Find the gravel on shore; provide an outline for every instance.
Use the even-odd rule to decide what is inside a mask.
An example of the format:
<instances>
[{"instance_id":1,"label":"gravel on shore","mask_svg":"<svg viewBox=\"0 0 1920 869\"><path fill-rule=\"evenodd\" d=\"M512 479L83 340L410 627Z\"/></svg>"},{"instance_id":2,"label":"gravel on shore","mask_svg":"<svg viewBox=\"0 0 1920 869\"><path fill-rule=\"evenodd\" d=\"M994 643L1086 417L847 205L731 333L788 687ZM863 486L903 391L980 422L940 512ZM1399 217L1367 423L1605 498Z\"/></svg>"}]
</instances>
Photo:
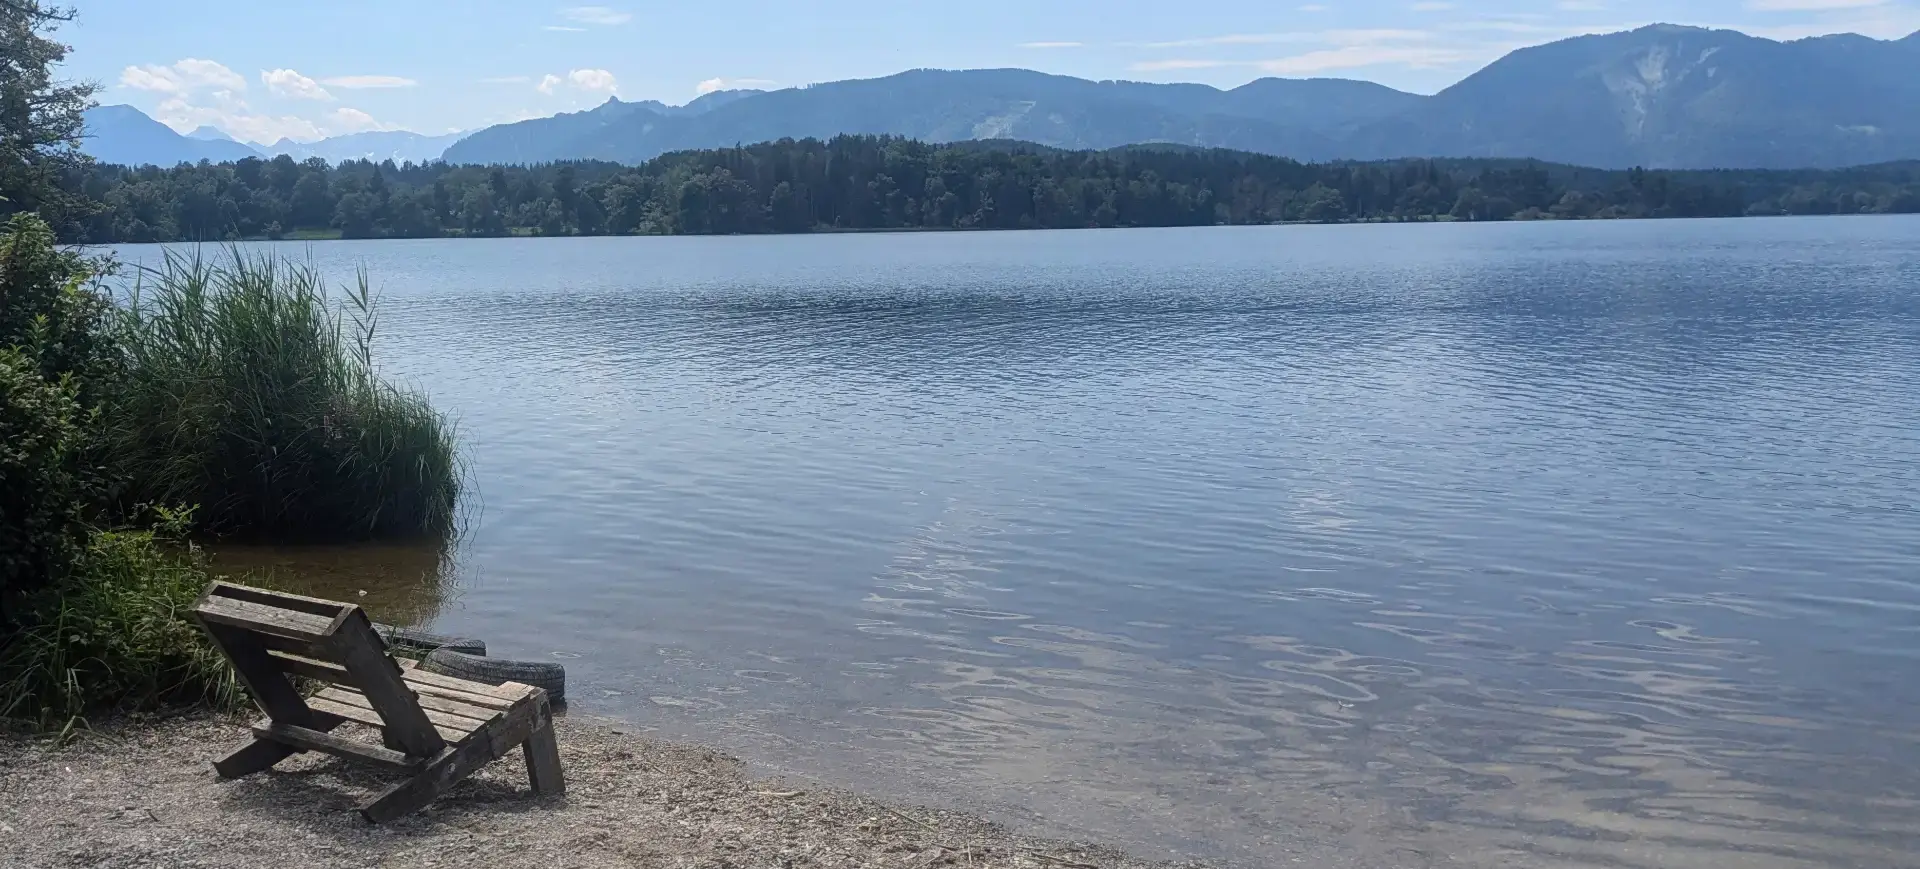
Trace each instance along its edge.
<instances>
[{"instance_id":1,"label":"gravel on shore","mask_svg":"<svg viewBox=\"0 0 1920 869\"><path fill-rule=\"evenodd\" d=\"M965 814L886 804L843 791L800 782L753 779L741 760L698 747L667 743L630 733L617 722L569 716L556 720L568 795L555 800L532 795L519 752L495 762L416 815L383 826L368 825L355 811L359 802L396 779L395 774L311 753L290 758L271 771L228 782L216 777L210 762L245 741L244 720L200 715L117 723L58 745L46 739L0 737L0 867L584 867L673 867L677 869L797 869L801 867L973 867L977 869L1168 869L1099 847L1026 838Z\"/></svg>"}]
</instances>

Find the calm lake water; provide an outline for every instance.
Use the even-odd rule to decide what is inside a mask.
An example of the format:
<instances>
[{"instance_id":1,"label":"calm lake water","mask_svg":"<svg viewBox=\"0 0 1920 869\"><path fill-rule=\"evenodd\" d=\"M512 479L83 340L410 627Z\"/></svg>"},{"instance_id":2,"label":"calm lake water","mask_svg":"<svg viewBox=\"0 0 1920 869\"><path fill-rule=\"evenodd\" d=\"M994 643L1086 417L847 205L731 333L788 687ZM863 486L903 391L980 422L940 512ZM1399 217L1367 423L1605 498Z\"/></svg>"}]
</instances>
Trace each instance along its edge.
<instances>
[{"instance_id":1,"label":"calm lake water","mask_svg":"<svg viewBox=\"0 0 1920 869\"><path fill-rule=\"evenodd\" d=\"M1898 866L1920 859L1920 219L1869 219L1322 227L740 238L456 240L281 245L345 278L364 263L384 292L383 363L459 419L475 478L473 530L450 558L404 549L248 554L396 617L486 639L496 655L564 661L576 711L622 716L667 735L722 745L780 770L931 802L972 806L1047 831L1260 865L1690 867ZM127 247L122 259L154 262L157 248Z\"/></svg>"}]
</instances>

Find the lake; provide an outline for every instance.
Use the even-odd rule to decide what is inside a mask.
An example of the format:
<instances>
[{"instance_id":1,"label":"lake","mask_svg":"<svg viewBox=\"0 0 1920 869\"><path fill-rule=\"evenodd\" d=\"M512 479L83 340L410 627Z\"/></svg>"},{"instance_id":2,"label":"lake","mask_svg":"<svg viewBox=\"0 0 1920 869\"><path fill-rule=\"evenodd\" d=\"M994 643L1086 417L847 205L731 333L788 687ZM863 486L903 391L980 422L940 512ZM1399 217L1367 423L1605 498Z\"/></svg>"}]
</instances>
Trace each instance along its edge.
<instances>
[{"instance_id":1,"label":"lake","mask_svg":"<svg viewBox=\"0 0 1920 869\"><path fill-rule=\"evenodd\" d=\"M382 292L381 363L458 418L473 470L470 532L448 557L404 547L237 553L330 594L358 594L378 613L488 640L494 655L564 661L575 712L620 716L665 735L723 746L767 767L889 795L973 808L1040 830L1255 865L1705 867L1896 866L1920 857L1920 312L1920 219L1894 217L698 238L443 240L260 245L312 259L342 280L364 264ZM124 247L123 260L154 262L158 248Z\"/></svg>"}]
</instances>

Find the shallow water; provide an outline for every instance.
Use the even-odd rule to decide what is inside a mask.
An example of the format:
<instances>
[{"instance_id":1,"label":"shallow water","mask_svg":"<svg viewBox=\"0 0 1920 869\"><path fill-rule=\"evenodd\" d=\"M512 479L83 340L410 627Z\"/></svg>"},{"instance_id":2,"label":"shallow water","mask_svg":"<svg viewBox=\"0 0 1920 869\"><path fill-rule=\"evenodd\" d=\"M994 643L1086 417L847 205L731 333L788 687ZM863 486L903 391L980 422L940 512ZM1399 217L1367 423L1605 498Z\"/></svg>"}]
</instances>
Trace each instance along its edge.
<instances>
[{"instance_id":1,"label":"shallow water","mask_svg":"<svg viewBox=\"0 0 1920 869\"><path fill-rule=\"evenodd\" d=\"M449 560L411 551L238 553L388 614L487 639L495 654L565 661L575 705L732 748L776 767L1163 852L1329 865L1884 866L1911 864L1920 841L1920 506L1920 220L1869 219L1326 227L790 237L371 242L281 246L344 276L364 262L383 288L384 363L459 418L478 488L472 531Z\"/></svg>"}]
</instances>

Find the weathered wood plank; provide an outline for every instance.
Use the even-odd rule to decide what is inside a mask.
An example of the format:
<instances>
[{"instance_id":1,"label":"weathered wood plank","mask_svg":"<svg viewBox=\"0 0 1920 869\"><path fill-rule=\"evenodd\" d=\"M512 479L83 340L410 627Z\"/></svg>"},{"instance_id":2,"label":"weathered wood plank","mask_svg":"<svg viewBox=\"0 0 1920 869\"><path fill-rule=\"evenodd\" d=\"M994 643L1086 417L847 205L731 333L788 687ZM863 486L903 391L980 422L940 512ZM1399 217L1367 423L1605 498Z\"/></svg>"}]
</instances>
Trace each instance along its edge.
<instances>
[{"instance_id":1,"label":"weathered wood plank","mask_svg":"<svg viewBox=\"0 0 1920 869\"><path fill-rule=\"evenodd\" d=\"M250 633L255 643L267 649L305 657L324 660L323 656L315 644L307 641L257 632Z\"/></svg>"},{"instance_id":2,"label":"weathered wood plank","mask_svg":"<svg viewBox=\"0 0 1920 869\"><path fill-rule=\"evenodd\" d=\"M385 722L383 732L389 746L417 758L432 757L441 754L446 744L404 681L399 666L386 654L384 645L363 611L356 606L338 625L331 641L331 649L353 677L354 683Z\"/></svg>"},{"instance_id":3,"label":"weathered wood plank","mask_svg":"<svg viewBox=\"0 0 1920 869\"><path fill-rule=\"evenodd\" d=\"M408 680L406 685L420 697L432 696L495 712L505 711L512 708L517 701L510 701L487 695Z\"/></svg>"},{"instance_id":4,"label":"weathered wood plank","mask_svg":"<svg viewBox=\"0 0 1920 869\"><path fill-rule=\"evenodd\" d=\"M425 759L410 757L403 753L303 727L275 724L267 727L253 727L256 737L272 740L304 750L318 751L338 756L357 759L392 768L404 770L418 770L423 764Z\"/></svg>"},{"instance_id":5,"label":"weathered wood plank","mask_svg":"<svg viewBox=\"0 0 1920 869\"><path fill-rule=\"evenodd\" d=\"M295 611L321 617L330 623L350 604L220 581L214 581L207 590L206 594Z\"/></svg>"},{"instance_id":6,"label":"weathered wood plank","mask_svg":"<svg viewBox=\"0 0 1920 869\"><path fill-rule=\"evenodd\" d=\"M211 639L234 667L237 677L255 699L258 706L277 723L308 727L315 726L314 718L299 692L264 648L255 642L259 635L237 628L203 620L202 625Z\"/></svg>"},{"instance_id":7,"label":"weathered wood plank","mask_svg":"<svg viewBox=\"0 0 1920 869\"><path fill-rule=\"evenodd\" d=\"M344 702L331 696L316 695L308 699L309 706L319 713L334 714L359 723L384 730L385 724L378 714L366 706ZM436 729L445 740L451 743L463 740L472 732L472 727L441 726L436 724Z\"/></svg>"},{"instance_id":8,"label":"weathered wood plank","mask_svg":"<svg viewBox=\"0 0 1920 869\"><path fill-rule=\"evenodd\" d=\"M266 770L292 754L298 753L302 750L276 741L252 737L246 744L214 762L215 770L221 777L231 779ZM322 732L331 731L346 719L314 710L314 730ZM270 726L271 719L267 719L263 726Z\"/></svg>"},{"instance_id":9,"label":"weathered wood plank","mask_svg":"<svg viewBox=\"0 0 1920 869\"><path fill-rule=\"evenodd\" d=\"M528 695L533 688L519 683L507 683L497 686L456 677L428 672L418 668L417 662L408 661L402 663L404 675L407 681L418 686L431 686L466 692L492 698L495 704L504 704L498 708L505 708Z\"/></svg>"},{"instance_id":10,"label":"weathered wood plank","mask_svg":"<svg viewBox=\"0 0 1920 869\"><path fill-rule=\"evenodd\" d=\"M210 595L195 607L196 614L204 620L290 639L311 643L326 638L332 626L332 620L313 615L215 595Z\"/></svg>"},{"instance_id":11,"label":"weathered wood plank","mask_svg":"<svg viewBox=\"0 0 1920 869\"><path fill-rule=\"evenodd\" d=\"M353 686L352 676L345 668L335 664L299 655L275 651L269 654L271 659L283 672L329 683Z\"/></svg>"},{"instance_id":12,"label":"weathered wood plank","mask_svg":"<svg viewBox=\"0 0 1920 869\"><path fill-rule=\"evenodd\" d=\"M463 707L468 710L485 714L484 718L442 710L428 706L428 698L421 698L423 708L429 719L445 733L449 728L457 731L462 738L500 714L484 710L477 710L472 707ZM359 692L348 689L332 688L320 692L308 700L311 706L313 699L319 698L364 709L373 713L370 702Z\"/></svg>"},{"instance_id":13,"label":"weathered wood plank","mask_svg":"<svg viewBox=\"0 0 1920 869\"><path fill-rule=\"evenodd\" d=\"M533 717L531 733L522 744L523 754L528 770L530 785L536 794L555 796L563 796L565 792L564 776L560 763L555 735L552 725L550 707L545 697L541 697L537 702L537 708Z\"/></svg>"},{"instance_id":14,"label":"weathered wood plank","mask_svg":"<svg viewBox=\"0 0 1920 869\"><path fill-rule=\"evenodd\" d=\"M531 734L538 703L525 703L484 727L465 742L439 756L411 780L397 785L362 806L361 813L370 822L379 823L403 816L422 807L472 773L526 740Z\"/></svg>"}]
</instances>

